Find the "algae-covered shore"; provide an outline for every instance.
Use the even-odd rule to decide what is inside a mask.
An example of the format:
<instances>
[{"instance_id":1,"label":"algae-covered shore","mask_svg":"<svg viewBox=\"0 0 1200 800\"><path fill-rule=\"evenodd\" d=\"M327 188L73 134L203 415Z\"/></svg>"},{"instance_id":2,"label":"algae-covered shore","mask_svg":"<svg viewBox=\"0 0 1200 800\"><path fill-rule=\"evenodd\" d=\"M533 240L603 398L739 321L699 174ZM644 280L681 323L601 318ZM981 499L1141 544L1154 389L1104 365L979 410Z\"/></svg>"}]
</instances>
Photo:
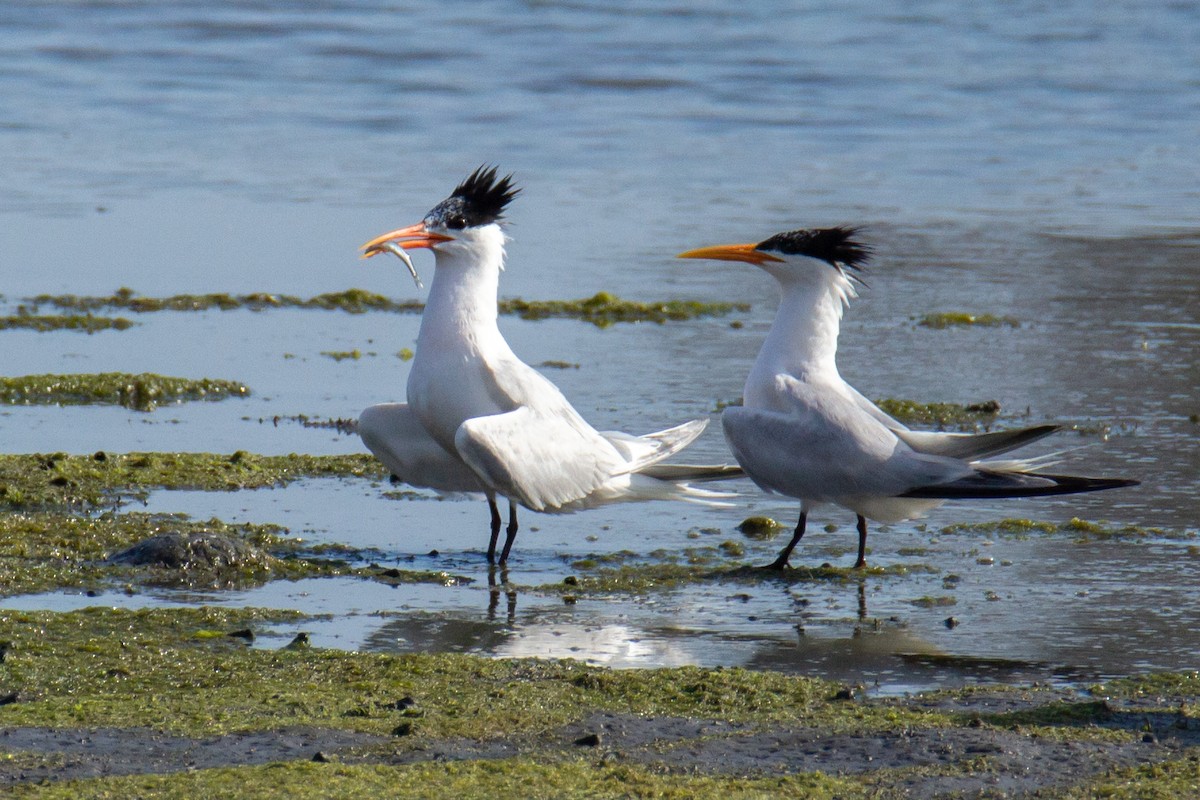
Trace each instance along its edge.
<instances>
[{"instance_id":1,"label":"algae-covered shore","mask_svg":"<svg viewBox=\"0 0 1200 800\"><path fill-rule=\"evenodd\" d=\"M971 5L491 3L15 2L0 12L15 38L3 51L5 192L0 199L4 376L23 381L0 406L0 608L0 797L700 798L1200 798L1196 708L1200 662L1200 228L1196 220L1196 4ZM774 277L749 263L677 260L679 251L830 226L851 227L871 259L860 265L787 258L789 270L844 275L836 367L846 381L915 428L965 432L1060 424L1063 432L1009 455L1062 473L1141 480L1136 489L1054 497L949 502L920 520L870 525L866 570L855 570L855 513L815 508L787 572L761 571L793 534L802 504L742 480L696 487L739 493L722 509L675 502L613 504L565 516L525 511L508 572L487 567L488 504L393 484L346 424L374 404L402 402L436 272L441 293L457 247L411 251L422 288L397 259L360 260L362 241L419 220L485 162L522 191L500 210L505 239L497 324L513 354L552 381L595 429L643 434L706 418L709 428L671 461L717 465L733 459L715 408L739 396L781 304ZM76 377L114 374L188 380L94 393ZM224 400L193 381L230 380Z\"/></svg>"},{"instance_id":2,"label":"algae-covered shore","mask_svg":"<svg viewBox=\"0 0 1200 800\"><path fill-rule=\"evenodd\" d=\"M111 372L94 374L46 374L11 377L0 377L0 405L119 405L134 410L148 412L164 404L201 400L211 401L249 396L251 390L240 382L217 379L189 379L145 373L133 374Z\"/></svg>"},{"instance_id":3,"label":"algae-covered shore","mask_svg":"<svg viewBox=\"0 0 1200 800\"><path fill-rule=\"evenodd\" d=\"M686 668L615 671L559 660L496 660L464 655L347 653L294 644L267 650L248 647L246 639L295 613L204 608L132 611L98 608L71 613L0 612L3 663L0 667L0 787L16 798L151 796L325 797L329 796L464 797L504 794L527 797L932 797L937 796L1186 797L1200 779L1200 723L1194 712L1200 681L1195 673L1110 682L1078 690L1023 686L943 692L877 701L836 683L763 671Z\"/></svg>"},{"instance_id":4,"label":"algae-covered shore","mask_svg":"<svg viewBox=\"0 0 1200 800\"><path fill-rule=\"evenodd\" d=\"M1000 684L898 697L874 697L869 687L760 669L681 668L614 670L567 660L497 659L465 654L349 652L310 646L302 630L319 619L297 611L193 606L134 609L97 607L68 612L0 610L0 787L12 797L213 796L324 796L465 797L504 793L526 797L933 797L938 796L1185 797L1200 779L1200 676L1187 672L1078 685ZM152 490L234 491L283 485L300 477L380 483L384 474L366 457L263 456L239 454L115 453L4 456L0 469L7 509L0 531L0 570L6 595L56 589L144 592L165 586L222 588L305 578L465 585L467 579L435 571L384 569L351 545L315 547L282 528L125 511L122 499ZM670 592L687 585L745 586L861 580L854 571L825 565L768 578L747 564L736 539L712 540L680 552L599 552L565 565L570 576L559 584L520 588L521 592L575 598ZM164 531L179 537L212 536L252 548L245 563L140 563L116 555ZM947 527L940 535L1134 537L1167 535L1073 520L1063 525L1013 519L986 526ZM915 558L864 573L879 582L940 569ZM767 537L779 526L757 517L740 526L746 542Z\"/></svg>"},{"instance_id":5,"label":"algae-covered shore","mask_svg":"<svg viewBox=\"0 0 1200 800\"><path fill-rule=\"evenodd\" d=\"M39 295L26 301L35 310L45 305L59 309L89 314L94 311L116 309L141 314L165 311L249 310L259 312L271 309L341 310L350 313L384 312L408 314L420 314L424 304L413 300L398 300L360 289L351 289L304 298L292 295L259 292L239 295L220 293L175 295L161 298L142 296L125 286L108 296ZM600 327L607 327L615 323L649 322L660 323L749 311L749 305L737 302L703 302L690 300L638 301L623 299L601 290L590 297L565 300L527 300L519 298L500 299L498 312L530 320L569 318L582 320Z\"/></svg>"}]
</instances>

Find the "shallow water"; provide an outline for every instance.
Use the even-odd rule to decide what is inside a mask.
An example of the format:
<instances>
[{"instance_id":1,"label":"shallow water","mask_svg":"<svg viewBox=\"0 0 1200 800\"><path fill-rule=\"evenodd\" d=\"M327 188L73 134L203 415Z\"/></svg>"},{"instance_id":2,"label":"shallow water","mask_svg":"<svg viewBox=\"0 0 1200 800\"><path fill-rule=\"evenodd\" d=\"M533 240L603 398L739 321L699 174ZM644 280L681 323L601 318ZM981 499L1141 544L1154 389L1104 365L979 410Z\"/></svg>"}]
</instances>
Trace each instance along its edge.
<instances>
[{"instance_id":1,"label":"shallow water","mask_svg":"<svg viewBox=\"0 0 1200 800\"><path fill-rule=\"evenodd\" d=\"M560 582L587 553L680 549L740 538L734 526L753 512L792 522L796 504L747 492L730 510L661 504L550 518L527 514L507 587L487 588L482 501L386 500L381 486L333 481L239 494L156 493L150 509L285 524L303 538L373 548L382 562L434 567L475 578L469 587L384 587L360 581L308 581L234 593L11 597L4 606L68 608L82 603L209 602L279 606L334 616L306 624L318 645L393 650L434 647L492 654L569 656L622 666L686 663L757 665L878 684L885 691L1003 678L1074 680L1138 670L1200 668L1193 593L1200 556L1182 539L1074 543L1069 537L937 536L945 524L1011 517L1099 520L1196 532L1200 395L1200 167L1193 156L1200 97L1196 8L1185 4L1118 3L964 9L955 3L818 5L799 15L784 3L734 11L719 5L497 3L400 9L373 3L153 3L8 2L0 10L0 253L5 310L38 293L105 294L124 285L146 294L269 291L305 295L357 286L397 297L420 296L398 264L357 261L358 243L422 215L477 163L495 161L527 189L513 206L504 296L575 299L602 290L637 299L742 300L753 308L732 318L598 329L576 321L503 319L502 328L524 360L577 362L579 369L546 370L596 427L643 432L711 414L714 426L687 454L696 462L728 458L713 408L736 397L773 312L774 288L754 270L671 258L694 245L755 240L793 227L860 222L878 253L864 292L845 317L839 365L867 396L958 402L998 399L1010 425L1056 421L1085 428L1054 437L1039 452L1064 449L1064 470L1140 477L1141 488L1074 498L953 505L871 536L873 563L931 563L942 571L845 583L705 584L646 597L563 600L524 587ZM149 414L106 408L0 408L5 451L177 450L357 453L358 440L274 417L351 418L369 404L402 398L408 366L394 354L415 341L417 316L308 311L131 314L138 327L96 334L0 332L3 374L124 370L245 380L252 398L163 408ZM833 511L817 514L796 563L849 563L853 520ZM1021 327L927 330L913 319L935 310L1013 315ZM750 561L768 560L779 544L744 542ZM954 607L920 608L912 600L953 594ZM337 362L321 352L357 349L364 358Z\"/></svg>"}]
</instances>

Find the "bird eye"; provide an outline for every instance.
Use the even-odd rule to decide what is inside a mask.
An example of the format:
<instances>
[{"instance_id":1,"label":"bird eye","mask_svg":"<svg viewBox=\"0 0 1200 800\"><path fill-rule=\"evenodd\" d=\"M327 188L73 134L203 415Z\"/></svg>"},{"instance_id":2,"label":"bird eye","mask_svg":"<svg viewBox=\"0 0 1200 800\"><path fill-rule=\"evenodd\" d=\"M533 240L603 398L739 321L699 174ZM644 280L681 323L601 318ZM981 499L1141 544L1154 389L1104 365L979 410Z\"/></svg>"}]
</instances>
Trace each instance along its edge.
<instances>
[{"instance_id":1,"label":"bird eye","mask_svg":"<svg viewBox=\"0 0 1200 800\"><path fill-rule=\"evenodd\" d=\"M455 229L462 229L467 227L467 222L464 216L460 215L454 215L447 220L446 225L448 228Z\"/></svg>"}]
</instances>

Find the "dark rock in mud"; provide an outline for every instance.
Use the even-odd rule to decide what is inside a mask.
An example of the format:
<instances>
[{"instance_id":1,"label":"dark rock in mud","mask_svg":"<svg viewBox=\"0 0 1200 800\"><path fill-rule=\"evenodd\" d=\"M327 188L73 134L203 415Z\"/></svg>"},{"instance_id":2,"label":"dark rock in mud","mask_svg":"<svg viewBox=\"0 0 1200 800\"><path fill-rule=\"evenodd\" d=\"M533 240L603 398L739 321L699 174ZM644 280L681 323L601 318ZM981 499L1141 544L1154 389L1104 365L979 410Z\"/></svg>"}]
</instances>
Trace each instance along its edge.
<instances>
[{"instance_id":1,"label":"dark rock in mud","mask_svg":"<svg viewBox=\"0 0 1200 800\"><path fill-rule=\"evenodd\" d=\"M283 647L286 650L295 650L310 647L311 645L310 638L306 632L298 632L289 644Z\"/></svg>"},{"instance_id":2,"label":"dark rock in mud","mask_svg":"<svg viewBox=\"0 0 1200 800\"><path fill-rule=\"evenodd\" d=\"M181 570L197 570L210 572L268 568L272 557L244 541L225 535L209 532L197 532L191 533L169 532L154 536L117 553L109 558L111 563L139 566L151 566Z\"/></svg>"}]
</instances>

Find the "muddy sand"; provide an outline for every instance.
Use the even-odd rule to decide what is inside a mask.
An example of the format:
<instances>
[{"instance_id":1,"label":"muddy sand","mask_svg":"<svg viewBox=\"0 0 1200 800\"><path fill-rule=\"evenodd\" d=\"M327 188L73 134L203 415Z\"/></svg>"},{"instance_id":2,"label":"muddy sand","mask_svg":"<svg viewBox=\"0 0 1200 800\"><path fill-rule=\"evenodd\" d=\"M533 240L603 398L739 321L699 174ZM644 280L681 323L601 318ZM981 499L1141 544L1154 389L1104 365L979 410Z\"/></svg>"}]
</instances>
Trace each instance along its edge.
<instances>
[{"instance_id":1,"label":"muddy sand","mask_svg":"<svg viewBox=\"0 0 1200 800\"><path fill-rule=\"evenodd\" d=\"M1194 761L1200 754L1200 722L1186 713L1191 697L1160 697L1138 700L1097 700L1084 692L998 689L995 693L939 694L895 700L846 699L844 703L961 714L966 721L961 727L905 729L872 733L834 733L814 727L602 712L545 733L476 741L458 737L423 741L414 748L381 755L380 747L397 738L368 733L313 727L235 733L207 738L173 736L145 728L67 728L21 727L0 729L0 752L53 756L34 766L0 761L0 787L122 775L165 774L213 768L300 761L398 765L432 762L486 761L521 757L549 760L581 756L603 766L623 762L686 775L764 776L814 772L862 779L889 797L1018 797L1081 786L1109 771L1184 759ZM999 719L1030 720L1052 707L1055 718L1074 719L1061 737L996 723ZM1160 710L1173 704L1181 709L1174 714Z\"/></svg>"}]
</instances>

